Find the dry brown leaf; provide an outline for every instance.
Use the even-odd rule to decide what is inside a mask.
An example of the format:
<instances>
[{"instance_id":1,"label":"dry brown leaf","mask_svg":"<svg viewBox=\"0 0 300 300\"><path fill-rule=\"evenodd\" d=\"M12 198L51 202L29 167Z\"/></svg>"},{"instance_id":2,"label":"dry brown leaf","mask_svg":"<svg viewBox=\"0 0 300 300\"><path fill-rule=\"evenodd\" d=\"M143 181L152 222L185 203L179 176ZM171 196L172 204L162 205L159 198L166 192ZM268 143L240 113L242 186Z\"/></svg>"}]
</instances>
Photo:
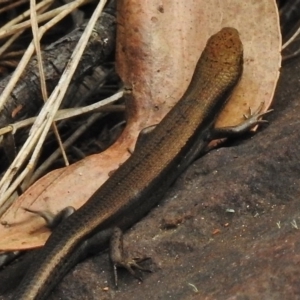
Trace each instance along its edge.
<instances>
[{"instance_id":1,"label":"dry brown leaf","mask_svg":"<svg viewBox=\"0 0 300 300\"><path fill-rule=\"evenodd\" d=\"M129 104L130 114L126 129L116 143L106 151L100 154L91 156L80 162L66 168L53 171L41 179L25 192L2 218L0 222L10 224L0 227L0 249L4 250L33 248L44 244L49 232L42 228L43 220L25 211L21 207L29 207L35 210L48 210L55 212L69 205L80 207L99 186L108 178L108 174L124 162L129 155L127 150L133 148L139 131L143 128L158 123L184 92L188 84L199 56L208 38L223 27L232 26L239 30L244 47L244 72L243 77L230 102L226 107L223 115L230 111L229 117L225 117L217 124L221 126L238 124L243 114L248 112L248 107L257 108L261 102L265 102L265 108L270 104L279 74L281 41L276 4L274 0L264 1L217 0L205 1L181 1L165 0L146 2L142 0L119 1L118 40L118 71L124 82L133 86L134 101Z\"/></svg>"},{"instance_id":2,"label":"dry brown leaf","mask_svg":"<svg viewBox=\"0 0 300 300\"><path fill-rule=\"evenodd\" d=\"M151 111L147 125L156 124L177 101L186 89L197 61L209 37L223 27L230 26L238 29L244 46L244 71L242 79L225 109L217 126L235 125L243 120L243 114L248 112L249 107L256 109L261 102L265 102L265 108L270 105L278 78L281 59L280 51L281 47L281 39L276 1L241 1L237 0L211 1L153 1L147 4L143 1L121 1L121 9L126 12L118 22L123 25L119 27L118 71L124 82L133 85L137 106L146 106Z\"/></svg>"}]
</instances>

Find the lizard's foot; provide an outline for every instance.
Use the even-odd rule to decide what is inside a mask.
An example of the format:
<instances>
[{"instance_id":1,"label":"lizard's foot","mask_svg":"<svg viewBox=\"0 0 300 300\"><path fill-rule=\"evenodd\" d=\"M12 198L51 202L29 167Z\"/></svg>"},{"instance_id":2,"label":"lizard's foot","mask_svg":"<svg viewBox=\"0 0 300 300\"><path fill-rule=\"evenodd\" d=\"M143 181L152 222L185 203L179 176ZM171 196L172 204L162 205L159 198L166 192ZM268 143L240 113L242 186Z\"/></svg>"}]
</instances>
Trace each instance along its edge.
<instances>
[{"instance_id":1,"label":"lizard's foot","mask_svg":"<svg viewBox=\"0 0 300 300\"><path fill-rule=\"evenodd\" d=\"M52 230L58 226L61 222L67 218L72 214L75 212L75 208L71 206L68 206L66 207L56 214L54 214L49 211L40 211L34 210L27 208L22 208L26 211L31 213L36 214L43 218L45 220L46 224L47 227Z\"/></svg>"},{"instance_id":2,"label":"lizard's foot","mask_svg":"<svg viewBox=\"0 0 300 300\"><path fill-rule=\"evenodd\" d=\"M123 235L122 231L118 228L114 228L111 238L110 243L110 257L112 261L113 265L114 273L115 285L117 288L118 284L117 269L118 267L122 267L128 270L129 273L140 281L142 281L142 277L134 270L134 268L144 272L152 272L152 271L139 265L139 263L144 261L150 259L149 257L139 258L129 258L125 253L123 247Z\"/></svg>"},{"instance_id":3,"label":"lizard's foot","mask_svg":"<svg viewBox=\"0 0 300 300\"><path fill-rule=\"evenodd\" d=\"M260 118L264 117L263 116L273 111L273 109L271 109L265 112L262 112L263 106L264 106L264 102L261 102L260 106L258 107L256 111L252 112L251 107L249 107L249 113L243 115L246 121L245 122L246 124L248 120L250 124L248 125L249 127L254 126L258 124L264 123L268 123L268 121Z\"/></svg>"},{"instance_id":4,"label":"lizard's foot","mask_svg":"<svg viewBox=\"0 0 300 300\"><path fill-rule=\"evenodd\" d=\"M43 218L46 222L46 226L51 230L52 230L56 227L65 219L71 215L75 210L73 207L69 206L62 210L58 213L56 215L48 211L39 211L26 208L23 208L25 211L36 214ZM4 252L0 252L0 268L8 264L25 252L23 251L2 251Z\"/></svg>"},{"instance_id":5,"label":"lizard's foot","mask_svg":"<svg viewBox=\"0 0 300 300\"><path fill-rule=\"evenodd\" d=\"M274 110L272 109L271 109L265 112L262 112L263 106L264 106L264 102L262 102L256 111L252 112L250 108L249 109L249 114L245 115L244 116L245 120L239 124L238 125L219 128L214 128L211 132L209 138L210 140L215 139L219 139L239 136L247 132L251 129L257 125L265 123L268 123L268 121L261 118L265 115Z\"/></svg>"}]
</instances>

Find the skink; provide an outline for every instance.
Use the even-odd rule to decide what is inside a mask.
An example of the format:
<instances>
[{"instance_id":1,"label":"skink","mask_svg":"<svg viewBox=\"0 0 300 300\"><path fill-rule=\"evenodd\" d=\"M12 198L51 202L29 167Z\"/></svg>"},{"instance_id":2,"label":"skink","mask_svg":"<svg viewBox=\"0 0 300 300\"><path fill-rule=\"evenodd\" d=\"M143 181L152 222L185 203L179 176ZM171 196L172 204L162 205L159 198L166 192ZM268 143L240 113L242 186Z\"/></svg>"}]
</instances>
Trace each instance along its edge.
<instances>
[{"instance_id":1,"label":"skink","mask_svg":"<svg viewBox=\"0 0 300 300\"><path fill-rule=\"evenodd\" d=\"M14 296L15 300L46 299L52 289L81 256L84 243L97 233L102 239L103 245L107 245L112 227L118 227L123 230L131 226L145 215L152 207L156 205L170 185L207 145L210 139L214 137L214 123L233 89L241 77L243 66L243 48L237 29L229 28L224 28L209 39L195 69L190 85L180 100L165 117L142 142L127 161L99 188L85 204L56 228L37 257L25 276ZM253 122L249 122L245 127L249 128L259 122L257 117Z\"/></svg>"}]
</instances>

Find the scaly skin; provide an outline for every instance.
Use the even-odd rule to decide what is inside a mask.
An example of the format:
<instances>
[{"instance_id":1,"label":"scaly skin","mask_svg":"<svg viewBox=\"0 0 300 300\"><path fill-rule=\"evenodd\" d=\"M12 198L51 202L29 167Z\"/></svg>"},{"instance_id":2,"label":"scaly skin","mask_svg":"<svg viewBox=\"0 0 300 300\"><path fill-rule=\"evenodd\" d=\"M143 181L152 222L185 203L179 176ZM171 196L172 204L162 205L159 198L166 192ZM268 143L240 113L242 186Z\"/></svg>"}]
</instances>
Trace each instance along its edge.
<instances>
[{"instance_id":1,"label":"scaly skin","mask_svg":"<svg viewBox=\"0 0 300 300\"><path fill-rule=\"evenodd\" d=\"M15 293L14 300L45 299L52 289L64 275L76 262L80 253L80 247L85 240L91 237L97 232L117 226L123 229L130 227L146 214L161 198L170 185L191 162L203 147L207 145L207 135L212 129L215 121L233 88L237 83L242 73L243 61L243 48L237 30L232 28L224 28L209 39L205 48L198 62L190 84L184 95L143 143L132 155L93 195L82 207L56 228L35 260Z\"/></svg>"}]
</instances>

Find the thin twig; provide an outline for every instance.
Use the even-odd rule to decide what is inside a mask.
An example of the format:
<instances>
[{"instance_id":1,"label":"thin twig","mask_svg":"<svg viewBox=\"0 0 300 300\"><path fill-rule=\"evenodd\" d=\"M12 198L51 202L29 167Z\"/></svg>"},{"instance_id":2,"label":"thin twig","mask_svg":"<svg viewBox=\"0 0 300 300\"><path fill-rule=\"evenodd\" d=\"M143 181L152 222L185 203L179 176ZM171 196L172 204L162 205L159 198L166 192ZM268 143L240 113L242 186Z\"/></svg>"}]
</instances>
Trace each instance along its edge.
<instances>
[{"instance_id":1,"label":"thin twig","mask_svg":"<svg viewBox=\"0 0 300 300\"><path fill-rule=\"evenodd\" d=\"M17 33L16 33L7 40L0 48L0 56L2 56L4 52L8 49L15 40L24 32L25 28L23 30L19 29ZM40 7L39 12L41 12L41 13L48 9L48 7L52 4L50 3L47 5L42 5L44 6ZM7 29L3 30L6 31L6 30ZM13 33L15 32L10 32ZM0 37L1 39L1 34ZM29 20L28 22L30 22ZM9 33L8 35L10 35Z\"/></svg>"},{"instance_id":2,"label":"thin twig","mask_svg":"<svg viewBox=\"0 0 300 300\"><path fill-rule=\"evenodd\" d=\"M4 7L0 9L0 14L4 12L12 9L19 6L24 3L28 2L28 0L20 0L18 1L17 1L8 5L7 5Z\"/></svg>"},{"instance_id":3,"label":"thin twig","mask_svg":"<svg viewBox=\"0 0 300 300\"><path fill-rule=\"evenodd\" d=\"M300 33L300 26L297 30L288 41L287 40L283 46L282 45L282 50L284 50L289 45L293 42Z\"/></svg>"},{"instance_id":4,"label":"thin twig","mask_svg":"<svg viewBox=\"0 0 300 300\"><path fill-rule=\"evenodd\" d=\"M14 72L12 77L0 96L0 110L1 110L6 100L12 91L20 77L27 65L34 51L34 47L33 42L31 42L24 54L18 65L18 66ZM78 7L83 3L86 1L84 0L77 0L68 4L68 8L63 11L43 26L39 28L39 38L43 38L42 37L47 30L48 30Z\"/></svg>"},{"instance_id":5,"label":"thin twig","mask_svg":"<svg viewBox=\"0 0 300 300\"><path fill-rule=\"evenodd\" d=\"M45 75L43 66L41 49L40 44L40 40L38 30L38 25L36 11L36 4L35 0L30 0L30 9L31 13L30 14L32 25L32 30L34 43L36 51L36 57L37 55L40 82L43 99L45 103L48 99L47 89L46 84ZM66 167L67 165L68 167L69 163L67 156L63 147L61 139L57 128L55 124L55 122L52 123L52 128L58 142Z\"/></svg>"},{"instance_id":6,"label":"thin twig","mask_svg":"<svg viewBox=\"0 0 300 300\"><path fill-rule=\"evenodd\" d=\"M25 19L29 17L30 13L30 9L29 9L17 17L10 21L0 28L0 32L5 29L7 29ZM37 10L39 10L45 6L51 5L52 4L54 0L44 0L37 5Z\"/></svg>"},{"instance_id":7,"label":"thin twig","mask_svg":"<svg viewBox=\"0 0 300 300\"><path fill-rule=\"evenodd\" d=\"M19 32L10 37L0 48L0 56L2 56L2 55L13 43L23 32L24 31L19 31Z\"/></svg>"},{"instance_id":8,"label":"thin twig","mask_svg":"<svg viewBox=\"0 0 300 300\"><path fill-rule=\"evenodd\" d=\"M41 122L38 121L44 118L48 113L50 104L46 103L44 110L37 120L37 126L35 128L35 132L31 129L31 139L27 139L21 150L18 154L13 163L16 167L10 166L2 178L0 182L0 206L5 200L5 198L1 198L1 196L6 190L10 184L15 174L16 174L27 159L32 149L35 145L42 131ZM31 42L18 65L10 80L8 84L0 96L0 107L3 106L6 100L10 94L16 83L19 79L29 61L34 50L33 42ZM73 2L68 5L68 9L66 9L43 26L39 30L39 37L41 38L45 32L70 13L84 2L84 0L78 0Z\"/></svg>"},{"instance_id":9,"label":"thin twig","mask_svg":"<svg viewBox=\"0 0 300 300\"><path fill-rule=\"evenodd\" d=\"M87 121L83 124L74 132L72 134L67 140L63 143L64 149L68 149L89 127L102 116L103 116L103 113L95 113L87 119ZM43 164L36 169L30 180L29 185L36 181L49 167L61 154L59 149L58 149L52 153L43 163ZM23 187L26 188L28 187Z\"/></svg>"},{"instance_id":10,"label":"thin twig","mask_svg":"<svg viewBox=\"0 0 300 300\"><path fill-rule=\"evenodd\" d=\"M30 170L31 166L35 164L36 159L51 124L64 96L84 50L95 25L97 20L100 16L106 2L105 0L101 0L95 10L89 21L87 26L76 46L72 55L57 85L48 99L32 127L28 138L22 148L22 154L26 159L33 150L33 153L27 166L21 174L11 183L13 177L21 167L25 160L20 160L21 154L21 150L18 154L16 158L4 175L0 183L0 193L1 197L0 201L0 205L4 207L4 204L10 196L19 185L26 175ZM0 210L0 216L4 213L3 207ZM6 209L11 204L5 204ZM41 37L42 33L39 33L39 37ZM32 134L34 130L36 134ZM40 29L42 32L42 27ZM75 1L70 4L73 4Z\"/></svg>"},{"instance_id":11,"label":"thin twig","mask_svg":"<svg viewBox=\"0 0 300 300\"><path fill-rule=\"evenodd\" d=\"M17 24L3 29L2 27L0 30L0 39L4 38L15 33L30 27L31 26L31 22L32 21L28 20ZM44 22L54 17L70 6L70 4L66 4L59 7L42 14L38 14L37 19L38 23ZM83 5L88 3L92 1L91 0L87 0L80 4Z\"/></svg>"},{"instance_id":12,"label":"thin twig","mask_svg":"<svg viewBox=\"0 0 300 300\"><path fill-rule=\"evenodd\" d=\"M107 105L116 101L120 99L123 95L123 91L121 91L105 99L98 102L84 107L74 108L62 109L58 111L55 115L54 121L58 121L62 120L81 115L86 113L99 111L103 112L105 111L107 112L120 111L119 104L116 109L115 106L106 107ZM15 133L19 129L32 125L35 121L37 117L32 117L9 125L0 129L0 136L9 132ZM122 110L124 110L124 106L122 106Z\"/></svg>"}]
</instances>

